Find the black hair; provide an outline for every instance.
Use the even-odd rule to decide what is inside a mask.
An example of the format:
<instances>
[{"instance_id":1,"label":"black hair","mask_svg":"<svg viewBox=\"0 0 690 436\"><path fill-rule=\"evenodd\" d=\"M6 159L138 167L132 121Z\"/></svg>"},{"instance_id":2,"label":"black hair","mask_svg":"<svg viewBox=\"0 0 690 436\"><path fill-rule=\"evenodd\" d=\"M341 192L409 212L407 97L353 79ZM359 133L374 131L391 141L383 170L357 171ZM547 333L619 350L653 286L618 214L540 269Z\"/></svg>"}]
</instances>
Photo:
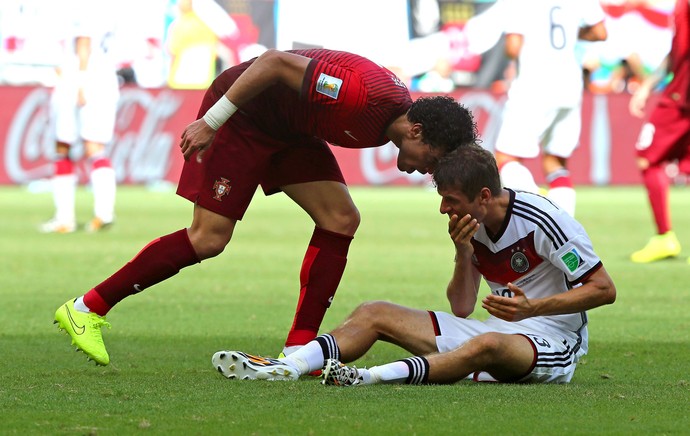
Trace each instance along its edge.
<instances>
[{"instance_id":1,"label":"black hair","mask_svg":"<svg viewBox=\"0 0 690 436\"><path fill-rule=\"evenodd\" d=\"M452 98L447 96L433 96L431 97L422 97L414 101L407 114L408 120L413 123L420 123L422 127L422 141L434 148L449 152L463 145L479 142L477 127L472 114L469 110Z\"/></svg>"}]
</instances>

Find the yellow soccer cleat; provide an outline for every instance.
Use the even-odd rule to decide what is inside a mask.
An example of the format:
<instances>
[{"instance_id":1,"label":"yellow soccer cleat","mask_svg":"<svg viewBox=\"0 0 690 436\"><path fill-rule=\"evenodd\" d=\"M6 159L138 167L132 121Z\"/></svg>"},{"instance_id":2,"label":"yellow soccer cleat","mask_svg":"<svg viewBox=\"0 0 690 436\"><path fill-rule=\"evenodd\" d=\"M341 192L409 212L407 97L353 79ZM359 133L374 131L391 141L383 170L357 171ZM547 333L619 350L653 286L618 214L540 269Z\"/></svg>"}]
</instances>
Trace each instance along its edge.
<instances>
[{"instance_id":1,"label":"yellow soccer cleat","mask_svg":"<svg viewBox=\"0 0 690 436\"><path fill-rule=\"evenodd\" d=\"M633 253L630 258L632 262L639 263L648 263L676 256L681 253L681 246L673 231L669 231L664 234L653 236L646 245L645 247L640 250Z\"/></svg>"},{"instance_id":2,"label":"yellow soccer cleat","mask_svg":"<svg viewBox=\"0 0 690 436\"><path fill-rule=\"evenodd\" d=\"M101 327L111 327L104 317L91 312L87 313L75 309L73 299L64 304L56 311L54 323L58 324L58 328L67 332L72 337L72 344L87 355L89 359L95 361L97 365L102 365L104 366L109 364L109 356L103 342L101 331Z\"/></svg>"}]
</instances>

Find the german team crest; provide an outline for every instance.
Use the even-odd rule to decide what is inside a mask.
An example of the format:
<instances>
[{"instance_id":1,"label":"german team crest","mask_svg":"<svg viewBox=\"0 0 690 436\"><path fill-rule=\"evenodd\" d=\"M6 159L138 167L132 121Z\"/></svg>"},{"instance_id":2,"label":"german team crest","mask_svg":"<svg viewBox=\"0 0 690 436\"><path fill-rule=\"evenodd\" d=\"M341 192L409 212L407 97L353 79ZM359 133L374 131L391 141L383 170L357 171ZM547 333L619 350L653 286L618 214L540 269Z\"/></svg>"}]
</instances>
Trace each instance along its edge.
<instances>
[{"instance_id":1,"label":"german team crest","mask_svg":"<svg viewBox=\"0 0 690 436\"><path fill-rule=\"evenodd\" d=\"M529 261L526 255L521 251L517 251L511 256L510 263L511 267L514 271L518 273L522 273L526 272L529 268Z\"/></svg>"},{"instance_id":2,"label":"german team crest","mask_svg":"<svg viewBox=\"0 0 690 436\"><path fill-rule=\"evenodd\" d=\"M222 201L222 197L229 194L231 187L228 179L222 178L214 183L213 189L215 193L213 198L218 201Z\"/></svg>"}]
</instances>

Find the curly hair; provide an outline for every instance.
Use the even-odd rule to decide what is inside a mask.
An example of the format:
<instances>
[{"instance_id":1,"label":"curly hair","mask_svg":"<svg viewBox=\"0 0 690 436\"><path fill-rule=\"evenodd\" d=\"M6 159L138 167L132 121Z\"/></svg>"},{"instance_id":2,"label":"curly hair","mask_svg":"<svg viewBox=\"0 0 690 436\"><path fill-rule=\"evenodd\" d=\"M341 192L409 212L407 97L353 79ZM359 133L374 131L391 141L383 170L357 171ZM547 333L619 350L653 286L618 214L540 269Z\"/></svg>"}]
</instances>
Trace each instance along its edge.
<instances>
[{"instance_id":1,"label":"curly hair","mask_svg":"<svg viewBox=\"0 0 690 436\"><path fill-rule=\"evenodd\" d=\"M433 181L438 190L456 190L463 193L471 202L485 186L490 189L492 195L496 196L500 194L502 187L496 161L492 153L477 144L468 144L446 154L440 159L433 174Z\"/></svg>"},{"instance_id":2,"label":"curly hair","mask_svg":"<svg viewBox=\"0 0 690 436\"><path fill-rule=\"evenodd\" d=\"M447 152L451 151L462 145L475 143L479 141L476 123L471 112L461 104L457 102L452 98L447 96L435 96L431 97L422 97L414 101L407 114L408 120L413 123L420 123L422 127L422 140L433 148L441 149Z\"/></svg>"}]
</instances>

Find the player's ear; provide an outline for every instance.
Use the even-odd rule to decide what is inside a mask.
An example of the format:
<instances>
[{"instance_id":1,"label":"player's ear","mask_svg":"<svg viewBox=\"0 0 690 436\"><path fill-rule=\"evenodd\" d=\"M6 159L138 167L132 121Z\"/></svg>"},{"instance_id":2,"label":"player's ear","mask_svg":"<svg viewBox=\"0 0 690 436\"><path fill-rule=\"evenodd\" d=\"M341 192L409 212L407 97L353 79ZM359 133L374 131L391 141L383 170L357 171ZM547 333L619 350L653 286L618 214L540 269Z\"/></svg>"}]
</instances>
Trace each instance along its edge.
<instances>
[{"instance_id":1,"label":"player's ear","mask_svg":"<svg viewBox=\"0 0 690 436\"><path fill-rule=\"evenodd\" d=\"M419 139L422 137L423 127L420 123L414 123L410 128L410 134L413 139Z\"/></svg>"},{"instance_id":2,"label":"player's ear","mask_svg":"<svg viewBox=\"0 0 690 436\"><path fill-rule=\"evenodd\" d=\"M483 204L487 203L493 196L490 189L488 187L484 187L479 191L480 202Z\"/></svg>"}]
</instances>

